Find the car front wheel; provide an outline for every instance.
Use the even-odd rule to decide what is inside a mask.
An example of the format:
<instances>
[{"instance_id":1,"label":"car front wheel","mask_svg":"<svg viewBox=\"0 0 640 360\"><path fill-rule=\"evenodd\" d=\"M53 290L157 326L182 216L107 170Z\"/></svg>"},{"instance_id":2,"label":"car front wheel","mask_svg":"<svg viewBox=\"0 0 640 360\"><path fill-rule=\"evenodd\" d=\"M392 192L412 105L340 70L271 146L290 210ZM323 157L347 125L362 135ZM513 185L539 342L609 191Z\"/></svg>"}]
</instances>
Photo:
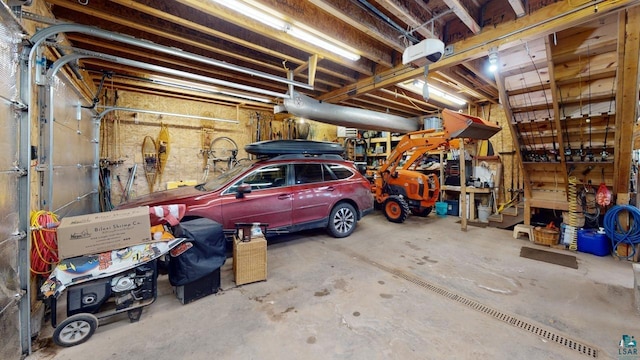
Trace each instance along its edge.
<instances>
[{"instance_id":1,"label":"car front wheel","mask_svg":"<svg viewBox=\"0 0 640 360\"><path fill-rule=\"evenodd\" d=\"M339 203L332 209L329 220L328 230L331 235L337 238L341 238L349 236L356 228L357 218L355 210L353 206L347 203Z\"/></svg>"}]
</instances>

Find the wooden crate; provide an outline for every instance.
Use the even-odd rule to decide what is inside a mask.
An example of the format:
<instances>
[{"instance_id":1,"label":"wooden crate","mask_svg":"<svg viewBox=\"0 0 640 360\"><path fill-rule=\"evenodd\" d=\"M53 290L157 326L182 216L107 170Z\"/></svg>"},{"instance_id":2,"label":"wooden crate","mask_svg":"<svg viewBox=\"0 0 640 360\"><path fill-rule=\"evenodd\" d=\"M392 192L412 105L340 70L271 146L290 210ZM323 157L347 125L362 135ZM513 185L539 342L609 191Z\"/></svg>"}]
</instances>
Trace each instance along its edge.
<instances>
[{"instance_id":1,"label":"wooden crate","mask_svg":"<svg viewBox=\"0 0 640 360\"><path fill-rule=\"evenodd\" d=\"M264 237L255 237L248 241L242 241L237 235L234 239L233 254L233 272L236 285L240 285L259 281L263 281L267 279L267 243Z\"/></svg>"}]
</instances>

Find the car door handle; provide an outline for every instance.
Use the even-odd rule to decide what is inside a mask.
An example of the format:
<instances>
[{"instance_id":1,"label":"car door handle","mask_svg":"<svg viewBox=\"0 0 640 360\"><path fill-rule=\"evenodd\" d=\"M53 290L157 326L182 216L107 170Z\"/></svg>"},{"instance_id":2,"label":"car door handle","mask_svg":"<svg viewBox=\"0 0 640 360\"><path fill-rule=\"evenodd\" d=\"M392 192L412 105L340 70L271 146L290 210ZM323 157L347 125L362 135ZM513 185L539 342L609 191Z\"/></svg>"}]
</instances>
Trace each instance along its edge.
<instances>
[{"instance_id":1,"label":"car door handle","mask_svg":"<svg viewBox=\"0 0 640 360\"><path fill-rule=\"evenodd\" d=\"M282 194L278 196L278 199L285 200L283 199L288 199L292 196L289 194Z\"/></svg>"},{"instance_id":2,"label":"car door handle","mask_svg":"<svg viewBox=\"0 0 640 360\"><path fill-rule=\"evenodd\" d=\"M326 188L326 191L333 191L336 189L332 186L330 186Z\"/></svg>"}]
</instances>

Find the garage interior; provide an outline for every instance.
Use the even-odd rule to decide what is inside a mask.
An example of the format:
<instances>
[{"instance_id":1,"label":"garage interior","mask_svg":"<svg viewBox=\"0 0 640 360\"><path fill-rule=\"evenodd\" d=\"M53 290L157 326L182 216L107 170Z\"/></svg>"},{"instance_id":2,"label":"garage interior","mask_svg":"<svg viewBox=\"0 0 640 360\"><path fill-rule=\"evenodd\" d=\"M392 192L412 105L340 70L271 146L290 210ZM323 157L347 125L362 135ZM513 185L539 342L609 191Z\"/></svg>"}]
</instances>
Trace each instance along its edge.
<instances>
[{"instance_id":1,"label":"garage interior","mask_svg":"<svg viewBox=\"0 0 640 360\"><path fill-rule=\"evenodd\" d=\"M639 239L617 245L604 256L580 252L558 239L568 227L605 228L604 215L616 206L625 206L616 223L633 233L636 224L639 102L640 0L310 0L222 0L136 1L6 0L1 3L0 118L5 155L1 163L0 310L1 358L78 358L90 348L99 350L99 358L277 358L570 358L597 357L637 359L635 342L624 337L639 336L640 296ZM158 301L143 312L141 321L129 324L125 317L100 327L88 343L64 349L52 343L46 308L38 291L45 275L33 270L32 242L39 225L31 220L38 211L62 218L113 210L116 205L146 194L201 183L227 170L231 163L217 152L231 153L237 161L252 157L243 148L256 141L292 139L338 142L346 148L345 156L374 172L407 132L440 127L444 108L476 116L502 129L487 141L458 141L459 148L435 151L430 164L441 180L440 202L447 205L446 213L410 217L400 224L387 221L379 210L361 220L354 235L339 240L314 230L268 239L269 280L236 287L231 260L222 265L220 291L190 304L180 305L167 281L160 277ZM577 269L522 257L524 247L575 257ZM554 244L538 244L528 231L556 224ZM146 144L156 152L161 142L167 146L161 169L148 167ZM408 54L438 42L445 46L436 60ZM593 200L576 211L574 197ZM608 197L605 205L595 204L596 193Z\"/></svg>"}]
</instances>

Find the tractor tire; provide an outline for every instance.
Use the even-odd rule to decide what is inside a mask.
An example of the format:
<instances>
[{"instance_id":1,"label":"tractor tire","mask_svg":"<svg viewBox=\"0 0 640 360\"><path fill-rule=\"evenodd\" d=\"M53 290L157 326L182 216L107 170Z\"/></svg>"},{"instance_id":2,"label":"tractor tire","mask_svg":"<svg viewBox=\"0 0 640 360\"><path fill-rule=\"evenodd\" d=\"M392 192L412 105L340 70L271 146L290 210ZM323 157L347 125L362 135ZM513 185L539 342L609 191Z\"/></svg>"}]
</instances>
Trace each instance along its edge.
<instances>
[{"instance_id":1,"label":"tractor tire","mask_svg":"<svg viewBox=\"0 0 640 360\"><path fill-rule=\"evenodd\" d=\"M396 195L390 195L384 203L384 213L387 219L392 222L398 223L402 223L406 220L410 213L410 209L408 204L403 197Z\"/></svg>"},{"instance_id":2,"label":"tractor tire","mask_svg":"<svg viewBox=\"0 0 640 360\"><path fill-rule=\"evenodd\" d=\"M425 208L412 208L411 211L412 214L418 216L423 217L427 217L432 211L433 207L427 207Z\"/></svg>"}]
</instances>

